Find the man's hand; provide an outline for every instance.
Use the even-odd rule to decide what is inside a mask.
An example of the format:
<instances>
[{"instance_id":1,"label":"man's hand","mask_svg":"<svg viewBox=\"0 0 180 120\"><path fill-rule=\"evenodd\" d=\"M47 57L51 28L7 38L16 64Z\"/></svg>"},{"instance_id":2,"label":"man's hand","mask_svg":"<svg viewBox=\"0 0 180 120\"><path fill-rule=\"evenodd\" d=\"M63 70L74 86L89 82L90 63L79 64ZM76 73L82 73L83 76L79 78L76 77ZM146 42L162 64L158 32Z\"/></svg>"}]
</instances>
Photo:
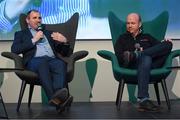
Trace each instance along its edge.
<instances>
[{"instance_id":1,"label":"man's hand","mask_svg":"<svg viewBox=\"0 0 180 120\"><path fill-rule=\"evenodd\" d=\"M143 51L143 47L140 47L140 51Z\"/></svg>"},{"instance_id":2,"label":"man's hand","mask_svg":"<svg viewBox=\"0 0 180 120\"><path fill-rule=\"evenodd\" d=\"M32 40L33 40L34 43L38 41L42 38L44 37L44 35L42 31L38 31L34 36Z\"/></svg>"},{"instance_id":3,"label":"man's hand","mask_svg":"<svg viewBox=\"0 0 180 120\"><path fill-rule=\"evenodd\" d=\"M163 40L162 41L162 42L167 41L168 42L172 42L172 39L166 38Z\"/></svg>"},{"instance_id":4,"label":"man's hand","mask_svg":"<svg viewBox=\"0 0 180 120\"><path fill-rule=\"evenodd\" d=\"M62 33L57 32L53 32L51 35L51 36L53 39L54 40L60 42L66 43L67 41L66 37L61 34Z\"/></svg>"}]
</instances>

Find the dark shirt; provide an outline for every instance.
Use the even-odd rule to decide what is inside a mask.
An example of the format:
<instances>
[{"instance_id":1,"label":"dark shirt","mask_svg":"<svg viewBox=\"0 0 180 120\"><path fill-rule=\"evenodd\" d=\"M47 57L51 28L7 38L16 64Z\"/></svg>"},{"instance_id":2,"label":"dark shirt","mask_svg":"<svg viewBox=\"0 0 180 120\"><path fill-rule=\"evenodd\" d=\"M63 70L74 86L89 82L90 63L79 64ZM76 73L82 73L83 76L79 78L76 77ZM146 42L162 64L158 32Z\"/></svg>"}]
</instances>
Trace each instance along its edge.
<instances>
[{"instance_id":1,"label":"dark shirt","mask_svg":"<svg viewBox=\"0 0 180 120\"><path fill-rule=\"evenodd\" d=\"M126 33L125 33L121 35L120 36L116 42L115 47L114 46L115 53L118 59L119 64L122 65L124 61L123 60L123 55L124 51L135 51L135 44L138 43L141 45L139 46L143 48L143 50L153 46L160 43L160 41L159 41L153 37L149 34L146 34L142 33L138 34L135 38L128 32Z\"/></svg>"}]
</instances>

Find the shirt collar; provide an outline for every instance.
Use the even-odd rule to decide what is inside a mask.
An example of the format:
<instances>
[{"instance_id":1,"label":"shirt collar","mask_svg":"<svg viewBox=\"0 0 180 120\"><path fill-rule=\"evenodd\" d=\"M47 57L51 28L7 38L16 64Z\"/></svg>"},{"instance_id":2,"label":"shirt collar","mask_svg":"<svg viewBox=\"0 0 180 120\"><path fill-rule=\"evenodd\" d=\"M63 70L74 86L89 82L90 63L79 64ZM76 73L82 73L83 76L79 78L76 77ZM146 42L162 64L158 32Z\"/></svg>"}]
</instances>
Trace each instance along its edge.
<instances>
[{"instance_id":1,"label":"shirt collar","mask_svg":"<svg viewBox=\"0 0 180 120\"><path fill-rule=\"evenodd\" d=\"M28 25L28 28L29 30L37 32L38 31L32 28L32 27Z\"/></svg>"}]
</instances>

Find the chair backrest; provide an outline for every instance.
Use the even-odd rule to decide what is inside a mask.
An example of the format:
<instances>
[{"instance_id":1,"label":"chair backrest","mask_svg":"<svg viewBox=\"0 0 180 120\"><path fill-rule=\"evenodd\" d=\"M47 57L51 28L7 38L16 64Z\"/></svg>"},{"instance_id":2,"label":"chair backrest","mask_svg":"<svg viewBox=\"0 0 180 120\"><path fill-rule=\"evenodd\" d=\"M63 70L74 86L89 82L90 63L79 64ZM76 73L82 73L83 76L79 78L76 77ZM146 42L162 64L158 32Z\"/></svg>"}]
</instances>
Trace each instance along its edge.
<instances>
[{"instance_id":1,"label":"chair backrest","mask_svg":"<svg viewBox=\"0 0 180 120\"><path fill-rule=\"evenodd\" d=\"M142 28L144 33L148 33L150 34L158 40L163 40L165 36L166 31L168 23L169 15L167 11L165 11L163 12L155 18L153 20L145 22L142 23L143 28ZM108 17L109 23L111 34L113 45L115 45L116 41L120 35L124 33L125 31L126 33L126 22L119 19L113 12L109 12Z\"/></svg>"},{"instance_id":2,"label":"chair backrest","mask_svg":"<svg viewBox=\"0 0 180 120\"><path fill-rule=\"evenodd\" d=\"M66 37L69 41L70 45L70 49L71 49L67 55L68 56L69 56L73 53L75 42L77 30L79 17L79 13L74 13L69 20L64 23L52 24L44 24L45 28L45 29L57 32L59 32L66 36ZM27 28L28 26L26 22L26 14L20 14L19 21L20 21L20 25L22 30Z\"/></svg>"}]
</instances>

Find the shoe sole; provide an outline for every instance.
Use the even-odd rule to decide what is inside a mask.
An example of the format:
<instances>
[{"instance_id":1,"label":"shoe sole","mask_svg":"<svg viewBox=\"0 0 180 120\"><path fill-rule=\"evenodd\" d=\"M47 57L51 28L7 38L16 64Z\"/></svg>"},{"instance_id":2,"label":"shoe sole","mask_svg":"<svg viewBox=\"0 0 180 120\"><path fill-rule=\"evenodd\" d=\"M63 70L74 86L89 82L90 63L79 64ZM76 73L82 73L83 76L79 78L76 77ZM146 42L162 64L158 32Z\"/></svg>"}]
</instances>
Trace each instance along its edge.
<instances>
[{"instance_id":1,"label":"shoe sole","mask_svg":"<svg viewBox=\"0 0 180 120\"><path fill-rule=\"evenodd\" d=\"M57 107L59 107L57 110L58 113L63 113L61 112L65 111L66 107L68 108L66 109L69 109L71 105L72 101L73 103L73 98L74 97L70 96L68 98L64 103Z\"/></svg>"},{"instance_id":2,"label":"shoe sole","mask_svg":"<svg viewBox=\"0 0 180 120\"><path fill-rule=\"evenodd\" d=\"M151 110L142 108L138 108L138 111L141 112L160 112L160 109L155 110Z\"/></svg>"},{"instance_id":3,"label":"shoe sole","mask_svg":"<svg viewBox=\"0 0 180 120\"><path fill-rule=\"evenodd\" d=\"M68 92L66 88L63 88L59 90L52 96L52 99L55 99L56 98L61 100L62 102L66 100L68 96ZM58 106L58 103L57 105L54 101L53 103L53 100L50 100L49 103L49 105L54 106Z\"/></svg>"},{"instance_id":4,"label":"shoe sole","mask_svg":"<svg viewBox=\"0 0 180 120\"><path fill-rule=\"evenodd\" d=\"M52 106L57 106L59 104L56 104L52 101L54 100L50 100L48 104Z\"/></svg>"}]
</instances>

